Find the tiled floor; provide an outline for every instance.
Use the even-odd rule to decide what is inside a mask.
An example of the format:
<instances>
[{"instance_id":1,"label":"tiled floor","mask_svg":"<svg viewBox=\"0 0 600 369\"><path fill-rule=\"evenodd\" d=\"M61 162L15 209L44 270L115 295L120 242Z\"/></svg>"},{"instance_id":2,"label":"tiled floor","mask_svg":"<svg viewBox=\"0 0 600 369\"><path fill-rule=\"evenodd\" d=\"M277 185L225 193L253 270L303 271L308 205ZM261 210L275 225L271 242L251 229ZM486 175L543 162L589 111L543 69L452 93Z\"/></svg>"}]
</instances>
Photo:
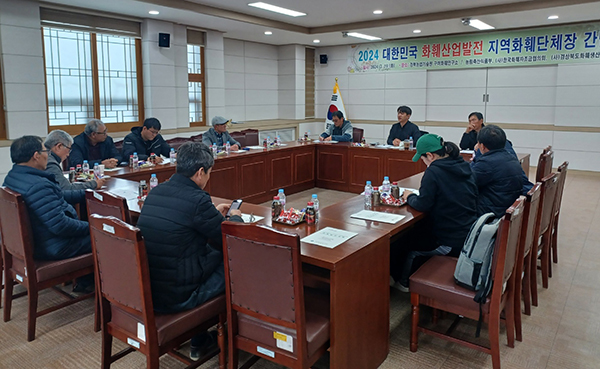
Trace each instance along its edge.
<instances>
[{"instance_id":1,"label":"tiled floor","mask_svg":"<svg viewBox=\"0 0 600 369\"><path fill-rule=\"evenodd\" d=\"M523 316L524 342L516 342L514 349L507 347L503 328L501 332L501 354L502 368L598 369L600 364L600 317L597 313L600 303L600 174L570 171L566 183L559 228L559 264L555 264L549 290L539 289L540 307L534 307L531 316ZM0 322L0 368L98 368L100 364L100 334L92 331L93 302L89 301L39 319L36 340L28 344L25 339L26 316L24 299L19 299L13 306L13 319L7 323ZM410 310L409 296L391 289L390 326L390 352L385 362L380 367L384 369L417 368L470 369L491 368L491 359L488 355L432 337L421 335L418 353L409 352ZM323 207L355 195L332 191L316 189L289 196L288 203L295 208L304 208L312 193L317 193ZM145 368L145 358L140 354L135 353L113 364L112 368ZM475 323L466 322L458 327L457 334L466 337L474 337ZM163 357L160 368L183 368L180 363L169 357ZM253 368L280 368L260 360ZM51 294L45 294L39 304L44 305L54 298ZM215 359L202 367L213 369L219 368ZM318 362L317 368L327 368L327 360ZM482 342L486 342L487 330L482 335ZM115 343L115 347L125 347L120 343Z\"/></svg>"}]
</instances>

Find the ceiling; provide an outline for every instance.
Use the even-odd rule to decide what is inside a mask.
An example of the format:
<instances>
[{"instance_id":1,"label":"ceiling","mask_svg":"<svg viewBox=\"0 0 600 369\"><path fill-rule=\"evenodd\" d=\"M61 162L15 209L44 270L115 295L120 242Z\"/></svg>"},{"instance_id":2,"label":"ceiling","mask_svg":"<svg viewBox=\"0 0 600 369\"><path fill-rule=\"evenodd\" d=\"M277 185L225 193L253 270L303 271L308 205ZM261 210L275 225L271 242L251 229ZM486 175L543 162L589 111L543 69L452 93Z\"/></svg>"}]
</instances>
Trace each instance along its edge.
<instances>
[{"instance_id":1,"label":"ceiling","mask_svg":"<svg viewBox=\"0 0 600 369\"><path fill-rule=\"evenodd\" d=\"M42 5L74 7L135 18L152 18L225 33L225 37L276 45L295 44L326 46L361 43L366 41L350 37L342 38L342 32L360 32L388 40L485 31L478 31L471 27L462 25L461 18L477 18L501 30L600 20L600 1L580 0L393 0L372 0L368 2L361 0L262 0L271 4L303 12L308 15L294 18L246 6L255 0L107 0L91 2L87 0L46 0ZM147 14L151 10L157 10L161 13L155 16ZM377 9L382 10L383 14L375 16L372 12ZM559 19L550 21L548 15L558 15ZM266 30L274 32L269 36L263 34ZM419 28L421 33L417 35L412 32ZM316 39L321 40L318 45L312 42Z\"/></svg>"}]
</instances>

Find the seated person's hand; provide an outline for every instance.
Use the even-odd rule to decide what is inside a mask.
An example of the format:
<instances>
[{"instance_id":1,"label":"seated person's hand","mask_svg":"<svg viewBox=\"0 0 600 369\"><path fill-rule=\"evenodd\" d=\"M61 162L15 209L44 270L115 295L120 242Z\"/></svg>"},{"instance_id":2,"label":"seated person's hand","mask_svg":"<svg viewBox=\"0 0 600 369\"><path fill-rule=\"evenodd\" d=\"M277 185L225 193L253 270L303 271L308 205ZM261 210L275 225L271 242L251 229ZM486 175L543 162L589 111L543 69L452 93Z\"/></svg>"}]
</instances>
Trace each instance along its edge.
<instances>
[{"instance_id":1,"label":"seated person's hand","mask_svg":"<svg viewBox=\"0 0 600 369\"><path fill-rule=\"evenodd\" d=\"M110 169L115 168L118 164L118 160L114 158L109 158L111 159L106 159L101 162L105 167Z\"/></svg>"},{"instance_id":2,"label":"seated person's hand","mask_svg":"<svg viewBox=\"0 0 600 369\"><path fill-rule=\"evenodd\" d=\"M321 136L319 136L319 140L322 141L324 141L324 138Z\"/></svg>"},{"instance_id":3,"label":"seated person's hand","mask_svg":"<svg viewBox=\"0 0 600 369\"><path fill-rule=\"evenodd\" d=\"M393 140L393 146L399 146L402 141L399 139L397 138Z\"/></svg>"},{"instance_id":4,"label":"seated person's hand","mask_svg":"<svg viewBox=\"0 0 600 369\"><path fill-rule=\"evenodd\" d=\"M101 189L101 187L105 185L105 184L108 179L109 178L98 178L100 179L95 179L97 186L96 184L96 189Z\"/></svg>"},{"instance_id":5,"label":"seated person's hand","mask_svg":"<svg viewBox=\"0 0 600 369\"><path fill-rule=\"evenodd\" d=\"M163 162L163 158L160 156L156 156L156 164L159 164Z\"/></svg>"},{"instance_id":6,"label":"seated person's hand","mask_svg":"<svg viewBox=\"0 0 600 369\"><path fill-rule=\"evenodd\" d=\"M216 208L223 216L225 216L230 207L230 204L224 203L217 205Z\"/></svg>"},{"instance_id":7,"label":"seated person's hand","mask_svg":"<svg viewBox=\"0 0 600 369\"><path fill-rule=\"evenodd\" d=\"M230 215L231 216L232 216L236 215L241 217L242 215L241 211L238 209L234 209L236 210L231 210Z\"/></svg>"},{"instance_id":8,"label":"seated person's hand","mask_svg":"<svg viewBox=\"0 0 600 369\"><path fill-rule=\"evenodd\" d=\"M474 125L475 124L469 123L466 130L466 133L468 133L475 129Z\"/></svg>"},{"instance_id":9,"label":"seated person's hand","mask_svg":"<svg viewBox=\"0 0 600 369\"><path fill-rule=\"evenodd\" d=\"M330 136L328 137L323 139L323 141L332 141L332 137Z\"/></svg>"},{"instance_id":10,"label":"seated person's hand","mask_svg":"<svg viewBox=\"0 0 600 369\"><path fill-rule=\"evenodd\" d=\"M408 196L411 194L413 194L413 192L409 190L405 189L402 195L402 199L403 197L404 201L407 201Z\"/></svg>"},{"instance_id":11,"label":"seated person's hand","mask_svg":"<svg viewBox=\"0 0 600 369\"><path fill-rule=\"evenodd\" d=\"M232 151L236 151L240 150L240 147L236 144L235 144L231 146L230 149Z\"/></svg>"}]
</instances>

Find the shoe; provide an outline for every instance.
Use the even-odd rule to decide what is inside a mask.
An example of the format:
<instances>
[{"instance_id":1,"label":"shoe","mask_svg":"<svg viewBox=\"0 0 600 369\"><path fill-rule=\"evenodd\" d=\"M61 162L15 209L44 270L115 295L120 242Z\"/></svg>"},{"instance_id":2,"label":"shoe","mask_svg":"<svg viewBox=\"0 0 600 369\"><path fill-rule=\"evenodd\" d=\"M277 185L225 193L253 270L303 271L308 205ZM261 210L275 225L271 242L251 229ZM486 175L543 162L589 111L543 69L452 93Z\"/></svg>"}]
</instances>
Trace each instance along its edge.
<instances>
[{"instance_id":1,"label":"shoe","mask_svg":"<svg viewBox=\"0 0 600 369\"><path fill-rule=\"evenodd\" d=\"M94 283L86 285L85 283L76 283L73 287L72 291L73 293L84 294L88 294L94 292L95 288L95 287Z\"/></svg>"},{"instance_id":2,"label":"shoe","mask_svg":"<svg viewBox=\"0 0 600 369\"><path fill-rule=\"evenodd\" d=\"M409 289L409 287L403 285L399 282L395 282L393 286L392 287L404 293L406 293L410 292Z\"/></svg>"},{"instance_id":3,"label":"shoe","mask_svg":"<svg viewBox=\"0 0 600 369\"><path fill-rule=\"evenodd\" d=\"M395 281L393 277L391 276L390 275L389 281L390 287L393 287L396 282Z\"/></svg>"},{"instance_id":4,"label":"shoe","mask_svg":"<svg viewBox=\"0 0 600 369\"><path fill-rule=\"evenodd\" d=\"M191 360L196 361L203 357L208 353L213 350L218 346L218 341L217 337L218 335L217 331L212 331L208 332L204 332L193 338L194 344L190 346L190 352L189 356Z\"/></svg>"}]
</instances>

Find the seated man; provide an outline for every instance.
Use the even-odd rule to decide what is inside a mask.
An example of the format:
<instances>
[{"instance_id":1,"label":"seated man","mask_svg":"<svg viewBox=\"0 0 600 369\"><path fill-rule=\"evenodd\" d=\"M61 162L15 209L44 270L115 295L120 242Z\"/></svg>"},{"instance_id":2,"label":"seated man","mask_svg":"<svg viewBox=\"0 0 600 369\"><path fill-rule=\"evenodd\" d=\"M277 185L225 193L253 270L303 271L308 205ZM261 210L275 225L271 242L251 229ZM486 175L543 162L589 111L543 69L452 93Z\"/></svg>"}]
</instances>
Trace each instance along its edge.
<instances>
[{"instance_id":1,"label":"seated man","mask_svg":"<svg viewBox=\"0 0 600 369\"><path fill-rule=\"evenodd\" d=\"M472 112L468 118L469 123L467 127L465 132L462 137L459 145L462 150L474 150L475 146L477 143L477 135L481 129L481 128L485 126L483 122L483 117L482 113L478 112Z\"/></svg>"},{"instance_id":2,"label":"seated man","mask_svg":"<svg viewBox=\"0 0 600 369\"><path fill-rule=\"evenodd\" d=\"M343 113L340 111L336 111L331 114L333 115L332 120L334 124L329 126L326 131L321 134L319 138L320 141L328 141L351 142L352 140L353 129L350 121L344 119Z\"/></svg>"},{"instance_id":3,"label":"seated man","mask_svg":"<svg viewBox=\"0 0 600 369\"><path fill-rule=\"evenodd\" d=\"M216 143L218 147L222 147L228 142L230 143L232 151L238 151L241 147L240 143L231 137L231 136L227 131L227 125L232 119L228 120L221 116L215 116L212 120L212 127L207 132L203 133L202 141L205 145L210 146Z\"/></svg>"},{"instance_id":4,"label":"seated man","mask_svg":"<svg viewBox=\"0 0 600 369\"><path fill-rule=\"evenodd\" d=\"M176 173L166 182L160 184L150 192L143 206L137 225L141 230L145 241L150 271L151 286L155 312L172 313L187 310L200 305L225 291L224 267L223 262L221 225L230 206L229 204L221 204L215 207L209 194L203 190L209 179L214 160L210 147L198 142L188 142L179 147ZM201 337L196 337L192 342L191 359L198 359ZM230 220L242 222L240 210L232 210Z\"/></svg>"},{"instance_id":5,"label":"seated man","mask_svg":"<svg viewBox=\"0 0 600 369\"><path fill-rule=\"evenodd\" d=\"M79 134L74 138L74 142L71 153L69 158L70 166L75 166L82 163L86 159L92 169L95 163L104 164L106 168L115 168L121 161L121 156L115 146L111 137L107 135L107 128L101 120L95 119L91 119L86 125L83 133Z\"/></svg>"},{"instance_id":6,"label":"seated man","mask_svg":"<svg viewBox=\"0 0 600 369\"><path fill-rule=\"evenodd\" d=\"M412 109L407 106L400 106L397 110L398 122L391 127L387 142L388 145L399 146L401 142L412 137L415 147L418 140L421 136L421 134L418 126L408 120L412 114Z\"/></svg>"},{"instance_id":7,"label":"seated man","mask_svg":"<svg viewBox=\"0 0 600 369\"><path fill-rule=\"evenodd\" d=\"M60 130L54 130L47 136L44 142L44 146L49 150L48 160L46 168L46 172L53 174L60 187L64 190L100 189L105 184L106 180L105 178L97 179L85 182L77 182L71 183L63 174L61 163L66 160L70 153L73 145L73 139L67 132Z\"/></svg>"},{"instance_id":8,"label":"seated man","mask_svg":"<svg viewBox=\"0 0 600 369\"><path fill-rule=\"evenodd\" d=\"M479 190L478 207L478 216L490 212L495 213L497 217L502 216L505 212L521 194L524 185L523 170L516 156L506 149L506 136L504 131L496 125L489 125L482 128L478 135L478 143L476 147L483 154L474 160L471 166Z\"/></svg>"},{"instance_id":9,"label":"seated man","mask_svg":"<svg viewBox=\"0 0 600 369\"><path fill-rule=\"evenodd\" d=\"M155 118L147 118L144 122L142 127L133 127L130 134L127 135L124 139L122 153L123 151L122 157L126 162L134 152L137 152L139 160L147 160L152 153L155 153L157 158L157 163L161 163L163 160L160 155L169 158L171 146L160 136L161 124L159 120Z\"/></svg>"},{"instance_id":10,"label":"seated man","mask_svg":"<svg viewBox=\"0 0 600 369\"><path fill-rule=\"evenodd\" d=\"M48 160L49 149L44 149L41 138L36 136L23 136L12 143L10 149L11 159L14 164L5 179L3 185L21 194L27 206L34 238L34 260L61 260L92 252L88 223L78 219L76 211L69 203L76 203L84 200L84 191L63 191L56 180L54 174L45 171Z\"/></svg>"}]
</instances>

